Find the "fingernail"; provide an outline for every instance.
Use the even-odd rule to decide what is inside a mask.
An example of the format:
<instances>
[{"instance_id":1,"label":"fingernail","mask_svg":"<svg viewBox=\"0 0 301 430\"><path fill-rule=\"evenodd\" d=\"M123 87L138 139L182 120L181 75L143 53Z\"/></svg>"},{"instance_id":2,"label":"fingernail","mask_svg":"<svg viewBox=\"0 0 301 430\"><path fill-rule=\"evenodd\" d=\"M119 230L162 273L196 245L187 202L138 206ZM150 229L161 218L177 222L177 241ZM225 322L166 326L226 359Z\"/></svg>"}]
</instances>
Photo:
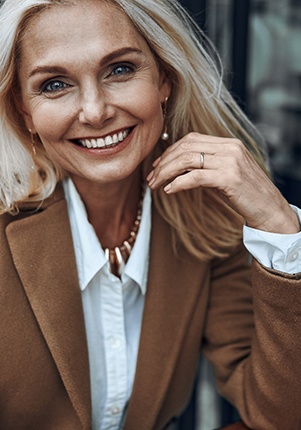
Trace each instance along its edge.
<instances>
[{"instance_id":1,"label":"fingernail","mask_svg":"<svg viewBox=\"0 0 301 430\"><path fill-rule=\"evenodd\" d=\"M156 182L156 177L154 174L150 180L149 179L148 185L151 186Z\"/></svg>"},{"instance_id":2,"label":"fingernail","mask_svg":"<svg viewBox=\"0 0 301 430\"><path fill-rule=\"evenodd\" d=\"M154 170L152 170L149 174L146 179L148 182L153 178L154 174Z\"/></svg>"},{"instance_id":3,"label":"fingernail","mask_svg":"<svg viewBox=\"0 0 301 430\"><path fill-rule=\"evenodd\" d=\"M172 188L171 184L169 184L165 186L164 189L165 192L168 193L170 192Z\"/></svg>"},{"instance_id":4,"label":"fingernail","mask_svg":"<svg viewBox=\"0 0 301 430\"><path fill-rule=\"evenodd\" d=\"M156 167L160 161L161 160L161 156L157 158L152 164L153 167Z\"/></svg>"}]
</instances>

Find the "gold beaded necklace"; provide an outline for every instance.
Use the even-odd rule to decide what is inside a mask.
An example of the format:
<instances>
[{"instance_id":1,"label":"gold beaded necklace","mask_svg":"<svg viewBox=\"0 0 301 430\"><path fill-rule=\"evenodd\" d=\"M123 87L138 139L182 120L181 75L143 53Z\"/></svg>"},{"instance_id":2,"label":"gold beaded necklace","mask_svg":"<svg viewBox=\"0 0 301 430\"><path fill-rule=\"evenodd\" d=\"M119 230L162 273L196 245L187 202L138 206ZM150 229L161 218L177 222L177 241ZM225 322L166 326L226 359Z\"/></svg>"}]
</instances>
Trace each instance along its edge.
<instances>
[{"instance_id":1,"label":"gold beaded necklace","mask_svg":"<svg viewBox=\"0 0 301 430\"><path fill-rule=\"evenodd\" d=\"M128 259L130 255L135 242L140 225L141 221L143 200L145 191L142 185L141 193L141 197L138 206L137 215L129 235L127 239L123 241L121 245L113 248L105 248L104 252L106 257L110 264L110 269L113 274L120 277L123 270Z\"/></svg>"}]
</instances>

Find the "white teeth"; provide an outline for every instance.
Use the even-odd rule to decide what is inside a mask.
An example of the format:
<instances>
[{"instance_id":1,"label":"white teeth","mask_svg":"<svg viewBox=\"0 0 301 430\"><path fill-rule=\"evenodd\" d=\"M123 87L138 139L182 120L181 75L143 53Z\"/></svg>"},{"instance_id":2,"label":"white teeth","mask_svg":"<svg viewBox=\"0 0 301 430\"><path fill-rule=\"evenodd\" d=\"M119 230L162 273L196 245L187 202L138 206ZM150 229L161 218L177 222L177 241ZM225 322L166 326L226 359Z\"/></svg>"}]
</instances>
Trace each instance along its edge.
<instances>
[{"instance_id":1,"label":"white teeth","mask_svg":"<svg viewBox=\"0 0 301 430\"><path fill-rule=\"evenodd\" d=\"M113 142L113 140L111 136L107 136L105 139L105 145L107 146L112 144Z\"/></svg>"},{"instance_id":2,"label":"white teeth","mask_svg":"<svg viewBox=\"0 0 301 430\"><path fill-rule=\"evenodd\" d=\"M98 140L97 138L97 146L100 148L105 146L105 142L103 138L99 138Z\"/></svg>"},{"instance_id":3,"label":"white teeth","mask_svg":"<svg viewBox=\"0 0 301 430\"><path fill-rule=\"evenodd\" d=\"M79 140L79 141L83 147L90 148L100 148L113 146L121 142L129 135L130 129L127 129L122 132L113 135L109 135L104 138L92 139L87 139Z\"/></svg>"}]
</instances>

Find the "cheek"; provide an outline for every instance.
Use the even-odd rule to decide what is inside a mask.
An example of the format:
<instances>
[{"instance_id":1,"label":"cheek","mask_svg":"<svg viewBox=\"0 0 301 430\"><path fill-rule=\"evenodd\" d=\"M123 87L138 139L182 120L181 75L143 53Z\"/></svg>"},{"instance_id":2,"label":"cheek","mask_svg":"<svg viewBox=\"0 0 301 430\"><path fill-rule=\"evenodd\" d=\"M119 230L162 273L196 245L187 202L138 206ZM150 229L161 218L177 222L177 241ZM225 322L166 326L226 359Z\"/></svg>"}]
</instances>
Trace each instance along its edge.
<instances>
[{"instance_id":1,"label":"cheek","mask_svg":"<svg viewBox=\"0 0 301 430\"><path fill-rule=\"evenodd\" d=\"M143 123L155 129L153 130L161 130L163 125L163 117L161 103L161 97L159 89L156 85L141 85L141 87L136 89L135 93L135 97L131 96L133 101L132 104L133 113L139 118L140 118ZM130 97L130 95L127 96Z\"/></svg>"},{"instance_id":2,"label":"cheek","mask_svg":"<svg viewBox=\"0 0 301 430\"><path fill-rule=\"evenodd\" d=\"M69 128L70 118L65 116L64 113L66 110L58 108L57 105L54 109L53 106L50 108L44 108L36 111L33 117L33 122L36 132L38 135L44 149L52 160L63 168L67 168L69 166L63 161L68 159L65 149L65 146L60 144L63 140L64 135Z\"/></svg>"},{"instance_id":3,"label":"cheek","mask_svg":"<svg viewBox=\"0 0 301 430\"><path fill-rule=\"evenodd\" d=\"M66 115L66 110L64 107L55 105L57 106L45 107L45 106L38 109L33 112L32 119L37 133L42 141L46 139L49 141L60 138L68 128L70 121L70 116Z\"/></svg>"},{"instance_id":4,"label":"cheek","mask_svg":"<svg viewBox=\"0 0 301 430\"><path fill-rule=\"evenodd\" d=\"M51 159L61 165L62 161L65 157L66 156L65 152L65 146L63 145L59 145L57 144L58 140L55 135L51 136L50 134L48 135L39 135L44 149L50 158Z\"/></svg>"},{"instance_id":5,"label":"cheek","mask_svg":"<svg viewBox=\"0 0 301 430\"><path fill-rule=\"evenodd\" d=\"M44 137L44 139L41 139L43 147L49 158L55 163L63 169L67 171L72 171L72 165L73 155L72 151L67 145L63 145L57 144L58 139L54 138L48 138Z\"/></svg>"},{"instance_id":6,"label":"cheek","mask_svg":"<svg viewBox=\"0 0 301 430\"><path fill-rule=\"evenodd\" d=\"M146 124L148 125L147 129L149 130L150 136L153 140L154 138L156 144L162 132L163 127L164 119L161 102L159 94L155 97L149 95L149 103L145 103L144 106L141 106L141 112L144 112Z\"/></svg>"}]
</instances>

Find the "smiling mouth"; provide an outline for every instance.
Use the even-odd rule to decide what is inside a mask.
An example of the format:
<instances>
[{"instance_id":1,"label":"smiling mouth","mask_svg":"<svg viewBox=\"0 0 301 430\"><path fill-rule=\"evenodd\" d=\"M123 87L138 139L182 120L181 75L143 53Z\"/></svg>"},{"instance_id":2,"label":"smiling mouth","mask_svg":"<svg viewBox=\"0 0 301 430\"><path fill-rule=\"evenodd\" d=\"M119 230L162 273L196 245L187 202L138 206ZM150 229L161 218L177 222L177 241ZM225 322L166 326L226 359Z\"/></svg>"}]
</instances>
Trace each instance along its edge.
<instances>
[{"instance_id":1,"label":"smiling mouth","mask_svg":"<svg viewBox=\"0 0 301 430\"><path fill-rule=\"evenodd\" d=\"M83 139L79 139L73 140L73 142L85 148L91 149L104 148L108 148L113 147L117 145L123 141L130 133L133 129L133 126L132 128L128 128L124 130L114 134L99 138Z\"/></svg>"}]
</instances>

